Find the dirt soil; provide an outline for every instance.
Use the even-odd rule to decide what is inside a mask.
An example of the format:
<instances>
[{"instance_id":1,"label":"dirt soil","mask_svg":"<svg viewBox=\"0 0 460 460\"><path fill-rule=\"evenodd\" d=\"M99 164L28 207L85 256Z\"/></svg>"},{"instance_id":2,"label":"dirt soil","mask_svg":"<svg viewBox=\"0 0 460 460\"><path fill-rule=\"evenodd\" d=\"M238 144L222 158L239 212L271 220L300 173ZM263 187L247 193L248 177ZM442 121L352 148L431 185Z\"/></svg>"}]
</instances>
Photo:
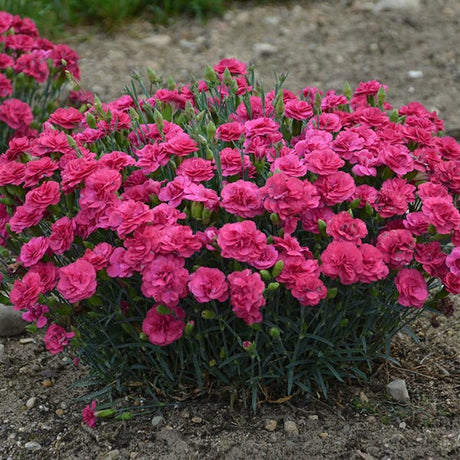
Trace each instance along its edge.
<instances>
[{"instance_id":1,"label":"dirt soil","mask_svg":"<svg viewBox=\"0 0 460 460\"><path fill-rule=\"evenodd\" d=\"M460 358L458 352L460 321L458 316L453 318L438 317L439 328L432 328L429 316L417 323L420 344L403 335L394 340L393 351L400 364L382 363L376 366L368 382L347 382L333 387L328 401L316 394L294 398L282 404L261 403L257 415L237 402L231 409L228 397L202 396L169 405L161 411L125 422L109 419L99 420L95 430L81 423L82 398L88 391L72 384L85 375L84 366L76 367L62 355L52 356L46 352L39 337L0 338L0 401L0 459L178 459L299 459L425 459L456 458L460 457L459 382ZM440 113L450 134L458 136L460 125L460 50L458 43L460 24L460 2L453 0L425 0L415 9L374 12L376 2L338 1L292 2L275 5L251 6L248 2L221 18L214 18L203 24L180 18L161 28L139 20L109 36L94 29L79 28L69 42L81 55L82 84L106 101L120 96L133 68L142 73L146 66L179 82L188 82L190 74L201 78L206 63L214 64L223 57L233 57L256 64L257 75L270 86L274 72L290 71L285 87L295 90L308 86L340 90L346 80L352 85L374 78L388 85L389 100L396 106L415 100ZM386 393L386 385L394 379L405 379L412 400L404 404L393 401Z\"/></svg>"}]
</instances>

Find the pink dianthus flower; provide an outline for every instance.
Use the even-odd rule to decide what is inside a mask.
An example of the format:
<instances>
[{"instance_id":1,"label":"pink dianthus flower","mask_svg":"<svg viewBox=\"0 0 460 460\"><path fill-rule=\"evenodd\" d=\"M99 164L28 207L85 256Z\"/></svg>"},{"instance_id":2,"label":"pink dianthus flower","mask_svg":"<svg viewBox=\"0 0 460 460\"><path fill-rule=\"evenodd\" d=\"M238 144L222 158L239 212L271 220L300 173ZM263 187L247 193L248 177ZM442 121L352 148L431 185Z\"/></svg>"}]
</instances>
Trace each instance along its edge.
<instances>
[{"instance_id":1,"label":"pink dianthus flower","mask_svg":"<svg viewBox=\"0 0 460 460\"><path fill-rule=\"evenodd\" d=\"M225 274L216 268L200 267L190 275L188 286L190 291L198 302L205 303L213 300L217 300L220 302L224 302L228 297L228 284L226 281Z\"/></svg>"},{"instance_id":2,"label":"pink dianthus flower","mask_svg":"<svg viewBox=\"0 0 460 460\"><path fill-rule=\"evenodd\" d=\"M253 273L248 268L242 271L230 273L227 277L230 287L230 303L236 316L242 319L246 324L250 325L256 322L262 322L262 315L259 309L266 304L263 294L265 285L258 273Z\"/></svg>"},{"instance_id":3,"label":"pink dianthus flower","mask_svg":"<svg viewBox=\"0 0 460 460\"><path fill-rule=\"evenodd\" d=\"M74 338L74 332L67 332L60 326L56 324L51 324L48 328L44 338L45 345L47 350L53 355L58 353L62 351L64 347L68 345L70 339Z\"/></svg>"}]
</instances>

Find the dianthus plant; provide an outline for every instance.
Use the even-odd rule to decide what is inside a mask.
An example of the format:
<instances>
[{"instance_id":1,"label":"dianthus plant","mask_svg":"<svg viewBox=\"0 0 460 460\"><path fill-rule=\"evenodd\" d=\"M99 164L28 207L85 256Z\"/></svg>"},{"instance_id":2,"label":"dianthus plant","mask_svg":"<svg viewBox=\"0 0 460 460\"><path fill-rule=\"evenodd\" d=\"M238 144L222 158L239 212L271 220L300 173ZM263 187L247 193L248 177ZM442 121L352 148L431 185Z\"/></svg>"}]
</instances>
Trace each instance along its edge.
<instances>
[{"instance_id":1,"label":"dianthus plant","mask_svg":"<svg viewBox=\"0 0 460 460\"><path fill-rule=\"evenodd\" d=\"M228 58L205 70L205 79L181 86L170 79L165 84L150 70L148 85L137 77L125 96L106 104L97 100L83 117L75 118L72 109L60 109L51 115L43 132L22 149L9 150L1 156L1 190L7 199L9 241L17 254L9 300L39 326L49 325L45 337L46 347L55 354L69 344L90 365L94 376L124 392L132 384L153 396L190 387L207 388L217 382L251 395L254 408L261 399L272 399L281 386L288 395L295 390L310 391L313 383L325 392L329 378L362 377L374 358L389 355L389 339L425 307L435 307L447 293L460 293L460 147L452 137L442 137L443 121L415 101L396 110L385 99L386 86L376 81L363 82L353 91L347 85L343 95L307 86L296 93L281 89L282 76L272 91L265 92L244 63Z\"/></svg>"},{"instance_id":2,"label":"dianthus plant","mask_svg":"<svg viewBox=\"0 0 460 460\"><path fill-rule=\"evenodd\" d=\"M27 148L27 138L36 137L42 128L42 124L62 103L60 93L67 80L66 71L73 79L79 79L78 55L66 45L53 43L46 39L41 37L34 23L31 19L12 15L5 11L0 11L0 146L2 153L6 150L11 139L16 138L10 147L15 153ZM74 96L78 102L81 97L77 92Z\"/></svg>"}]
</instances>

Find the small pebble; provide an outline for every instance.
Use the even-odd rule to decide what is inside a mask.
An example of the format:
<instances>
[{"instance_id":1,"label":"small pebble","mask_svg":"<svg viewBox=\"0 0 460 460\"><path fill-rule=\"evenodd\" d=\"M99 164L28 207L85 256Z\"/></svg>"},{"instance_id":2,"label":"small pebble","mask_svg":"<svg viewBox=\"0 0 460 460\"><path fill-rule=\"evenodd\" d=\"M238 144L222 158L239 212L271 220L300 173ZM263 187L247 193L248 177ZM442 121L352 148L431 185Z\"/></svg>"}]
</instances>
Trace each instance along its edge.
<instances>
[{"instance_id":1,"label":"small pebble","mask_svg":"<svg viewBox=\"0 0 460 460\"><path fill-rule=\"evenodd\" d=\"M203 422L203 419L200 417L194 416L196 417L192 417L191 421L194 423L199 424Z\"/></svg>"},{"instance_id":2,"label":"small pebble","mask_svg":"<svg viewBox=\"0 0 460 460\"><path fill-rule=\"evenodd\" d=\"M155 416L151 419L151 424L153 427L157 427L163 420L163 416L159 415Z\"/></svg>"},{"instance_id":3,"label":"small pebble","mask_svg":"<svg viewBox=\"0 0 460 460\"><path fill-rule=\"evenodd\" d=\"M297 426L295 422L287 420L287 421L284 422L284 431L287 435L294 436L295 436L299 435L299 431Z\"/></svg>"},{"instance_id":4,"label":"small pebble","mask_svg":"<svg viewBox=\"0 0 460 460\"><path fill-rule=\"evenodd\" d=\"M107 460L112 459L117 459L121 457L121 454L118 448L107 453L106 457L105 457Z\"/></svg>"},{"instance_id":5,"label":"small pebble","mask_svg":"<svg viewBox=\"0 0 460 460\"><path fill-rule=\"evenodd\" d=\"M253 47L253 52L256 58L269 56L277 53L278 49L273 45L269 43L256 43Z\"/></svg>"},{"instance_id":6,"label":"small pebble","mask_svg":"<svg viewBox=\"0 0 460 460\"><path fill-rule=\"evenodd\" d=\"M328 436L329 436L327 432L321 432L320 435L321 438L324 439L328 438Z\"/></svg>"},{"instance_id":7,"label":"small pebble","mask_svg":"<svg viewBox=\"0 0 460 460\"><path fill-rule=\"evenodd\" d=\"M3 344L0 344L0 363L4 363L6 359L5 356L5 348Z\"/></svg>"},{"instance_id":8,"label":"small pebble","mask_svg":"<svg viewBox=\"0 0 460 460\"><path fill-rule=\"evenodd\" d=\"M405 422L401 422L399 425L399 428L404 429L408 426L407 425Z\"/></svg>"},{"instance_id":9,"label":"small pebble","mask_svg":"<svg viewBox=\"0 0 460 460\"><path fill-rule=\"evenodd\" d=\"M419 70L411 70L407 72L407 74L408 78L412 79L416 79L424 77L423 76L423 71Z\"/></svg>"},{"instance_id":10,"label":"small pebble","mask_svg":"<svg viewBox=\"0 0 460 460\"><path fill-rule=\"evenodd\" d=\"M42 386L49 388L53 386L53 382L51 380L47 379L46 379L42 382Z\"/></svg>"},{"instance_id":11,"label":"small pebble","mask_svg":"<svg viewBox=\"0 0 460 460\"><path fill-rule=\"evenodd\" d=\"M387 385L387 391L392 397L395 400L402 403L408 403L410 400L409 394L406 385L405 380L398 379L391 382Z\"/></svg>"},{"instance_id":12,"label":"small pebble","mask_svg":"<svg viewBox=\"0 0 460 460\"><path fill-rule=\"evenodd\" d=\"M367 396L364 392L360 392L359 398L361 402L366 403L368 403L369 402L369 398Z\"/></svg>"},{"instance_id":13,"label":"small pebble","mask_svg":"<svg viewBox=\"0 0 460 460\"><path fill-rule=\"evenodd\" d=\"M25 449L31 451L36 451L40 450L42 446L37 442L33 441L28 441L24 446Z\"/></svg>"},{"instance_id":14,"label":"small pebble","mask_svg":"<svg viewBox=\"0 0 460 460\"><path fill-rule=\"evenodd\" d=\"M318 415L314 414L310 415L308 417L309 420L317 420L319 419Z\"/></svg>"},{"instance_id":15,"label":"small pebble","mask_svg":"<svg viewBox=\"0 0 460 460\"><path fill-rule=\"evenodd\" d=\"M265 429L268 431L272 432L276 430L277 426L277 421L272 419L267 419L265 422Z\"/></svg>"},{"instance_id":16,"label":"small pebble","mask_svg":"<svg viewBox=\"0 0 460 460\"><path fill-rule=\"evenodd\" d=\"M26 407L29 409L34 407L36 403L37 399L36 397L32 397L28 399L26 403Z\"/></svg>"},{"instance_id":17,"label":"small pebble","mask_svg":"<svg viewBox=\"0 0 460 460\"><path fill-rule=\"evenodd\" d=\"M376 52L380 50L378 49L380 49L378 44L373 42L369 44L369 50L372 52Z\"/></svg>"},{"instance_id":18,"label":"small pebble","mask_svg":"<svg viewBox=\"0 0 460 460\"><path fill-rule=\"evenodd\" d=\"M60 408L58 408L59 409L56 409L55 413L57 414L55 415L62 416L64 414L64 410Z\"/></svg>"},{"instance_id":19,"label":"small pebble","mask_svg":"<svg viewBox=\"0 0 460 460\"><path fill-rule=\"evenodd\" d=\"M444 367L439 364L436 364L436 366L437 366L439 370L441 375L445 376L449 376L450 374L450 372Z\"/></svg>"},{"instance_id":20,"label":"small pebble","mask_svg":"<svg viewBox=\"0 0 460 460\"><path fill-rule=\"evenodd\" d=\"M33 338L21 338L20 340L19 338L19 343L23 344L27 344L35 342Z\"/></svg>"}]
</instances>

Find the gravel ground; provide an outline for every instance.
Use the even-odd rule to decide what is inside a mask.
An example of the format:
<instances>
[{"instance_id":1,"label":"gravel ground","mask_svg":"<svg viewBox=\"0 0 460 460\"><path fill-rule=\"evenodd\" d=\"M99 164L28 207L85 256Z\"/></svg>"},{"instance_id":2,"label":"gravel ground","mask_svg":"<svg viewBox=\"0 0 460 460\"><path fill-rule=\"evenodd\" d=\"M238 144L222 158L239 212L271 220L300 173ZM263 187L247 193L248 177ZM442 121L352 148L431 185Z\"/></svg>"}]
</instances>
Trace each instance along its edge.
<instances>
[{"instance_id":1,"label":"gravel ground","mask_svg":"<svg viewBox=\"0 0 460 460\"><path fill-rule=\"evenodd\" d=\"M460 322L458 318L439 318L440 327L432 328L428 317L416 324L421 343L415 343L407 337L396 337L392 351L401 364L380 363L368 382L348 382L334 387L327 402L318 395L294 398L284 404L262 403L256 415L238 403L231 410L227 396L208 395L175 402L159 412L125 422L105 419L93 430L81 423L82 396L88 391L71 384L86 374L83 365L77 368L61 356L49 356L38 336L0 339L0 459L126 459L238 459L255 458L291 459L298 458L333 459L424 459L457 458L460 454L460 432L458 395L460 359L458 353ZM106 101L119 96L133 69L143 73L147 66L180 82L187 82L191 75L201 77L206 64L231 56L256 64L257 76L270 86L274 72L290 71L286 86L293 91L308 86L340 90L346 80L353 86L364 80L376 79L388 85L389 99L396 107L414 100L439 111L449 133L458 137L460 125L460 65L458 41L460 27L460 2L454 0L396 1L344 1L280 2L276 5L248 6L249 2L205 24L179 19L166 26L153 26L139 19L110 36L91 28L73 31L70 43L81 54L82 84ZM398 403L387 396L385 386L394 379L405 379L411 399L409 403Z\"/></svg>"}]
</instances>

